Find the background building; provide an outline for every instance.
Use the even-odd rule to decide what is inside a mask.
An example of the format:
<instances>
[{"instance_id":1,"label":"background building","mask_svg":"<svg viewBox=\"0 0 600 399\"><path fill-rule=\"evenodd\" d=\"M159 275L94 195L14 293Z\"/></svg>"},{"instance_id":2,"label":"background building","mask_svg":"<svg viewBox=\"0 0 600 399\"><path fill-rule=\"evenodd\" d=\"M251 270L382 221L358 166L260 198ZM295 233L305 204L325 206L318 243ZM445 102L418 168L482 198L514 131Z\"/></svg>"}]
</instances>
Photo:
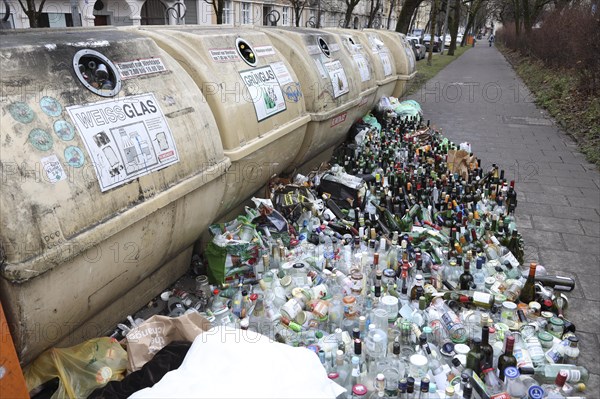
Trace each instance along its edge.
<instances>
[{"instance_id":1,"label":"background building","mask_svg":"<svg viewBox=\"0 0 600 399\"><path fill-rule=\"evenodd\" d=\"M78 4L82 27L109 25L120 26L177 24L187 24L210 25L216 24L216 17L212 5L203 0L72 0ZM293 6L290 0L224 0L223 25L240 26L244 25L265 26L273 25L284 26L294 26ZM300 26L316 27L319 10L321 15L320 27L338 27L343 25L346 8L345 0L308 0L300 18ZM371 6L379 5L372 27L377 28L386 28L389 19L389 28L394 30L400 7L397 0L392 4L392 0L361 0L354 10L350 27L359 29L367 26ZM46 27L66 27L73 26L71 11L71 2L67 0L46 0L39 26ZM23 11L17 0L9 0L11 11L9 26L15 28L26 28L30 26L28 18ZM39 7L39 0L36 0L36 7Z\"/></svg>"}]
</instances>

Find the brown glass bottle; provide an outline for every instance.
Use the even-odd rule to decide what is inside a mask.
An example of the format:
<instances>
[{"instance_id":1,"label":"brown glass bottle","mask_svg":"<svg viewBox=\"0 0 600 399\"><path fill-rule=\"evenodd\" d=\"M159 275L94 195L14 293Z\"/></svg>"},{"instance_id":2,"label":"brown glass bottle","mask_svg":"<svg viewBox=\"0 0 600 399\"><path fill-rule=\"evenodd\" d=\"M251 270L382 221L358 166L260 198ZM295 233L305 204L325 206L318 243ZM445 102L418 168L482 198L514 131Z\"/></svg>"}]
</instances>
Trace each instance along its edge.
<instances>
[{"instance_id":1,"label":"brown glass bottle","mask_svg":"<svg viewBox=\"0 0 600 399\"><path fill-rule=\"evenodd\" d=\"M519 296L520 302L527 304L535 300L536 295L535 288L535 276L537 264L535 263L531 263L528 277L523 287Z\"/></svg>"}]
</instances>

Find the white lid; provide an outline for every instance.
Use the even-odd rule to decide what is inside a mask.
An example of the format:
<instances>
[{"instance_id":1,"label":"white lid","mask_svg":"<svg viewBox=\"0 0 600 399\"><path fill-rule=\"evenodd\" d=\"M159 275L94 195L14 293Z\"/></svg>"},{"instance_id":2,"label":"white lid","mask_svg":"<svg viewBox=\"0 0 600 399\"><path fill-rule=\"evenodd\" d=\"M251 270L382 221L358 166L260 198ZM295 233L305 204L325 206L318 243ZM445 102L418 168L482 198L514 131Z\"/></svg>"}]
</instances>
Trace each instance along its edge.
<instances>
[{"instance_id":1,"label":"white lid","mask_svg":"<svg viewBox=\"0 0 600 399\"><path fill-rule=\"evenodd\" d=\"M390 295L385 295L387 296L383 296L380 300L382 303L388 306L393 306L398 304L398 298Z\"/></svg>"},{"instance_id":2,"label":"white lid","mask_svg":"<svg viewBox=\"0 0 600 399\"><path fill-rule=\"evenodd\" d=\"M428 358L423 355L419 354L414 354L410 356L410 363L418 367L427 365L428 360L426 359Z\"/></svg>"}]
</instances>

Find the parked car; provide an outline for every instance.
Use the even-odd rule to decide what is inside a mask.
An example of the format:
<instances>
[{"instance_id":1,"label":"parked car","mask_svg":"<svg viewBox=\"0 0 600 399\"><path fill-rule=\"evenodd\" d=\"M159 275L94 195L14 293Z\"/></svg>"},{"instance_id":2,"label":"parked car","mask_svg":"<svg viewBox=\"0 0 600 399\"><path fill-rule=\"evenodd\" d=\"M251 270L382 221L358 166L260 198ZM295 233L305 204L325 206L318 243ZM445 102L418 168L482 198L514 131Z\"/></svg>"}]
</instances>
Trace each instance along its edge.
<instances>
[{"instance_id":1,"label":"parked car","mask_svg":"<svg viewBox=\"0 0 600 399\"><path fill-rule=\"evenodd\" d=\"M405 37L410 44L413 49L414 55L415 53L415 58L417 61L422 59L425 58L426 53L425 46L421 44L418 37L410 36Z\"/></svg>"},{"instance_id":2,"label":"parked car","mask_svg":"<svg viewBox=\"0 0 600 399\"><path fill-rule=\"evenodd\" d=\"M434 36L433 47L433 51L436 52L440 51L441 45L441 40L439 36ZM427 34L423 36L423 43L425 46L428 52L429 48L431 40L431 35Z\"/></svg>"}]
</instances>

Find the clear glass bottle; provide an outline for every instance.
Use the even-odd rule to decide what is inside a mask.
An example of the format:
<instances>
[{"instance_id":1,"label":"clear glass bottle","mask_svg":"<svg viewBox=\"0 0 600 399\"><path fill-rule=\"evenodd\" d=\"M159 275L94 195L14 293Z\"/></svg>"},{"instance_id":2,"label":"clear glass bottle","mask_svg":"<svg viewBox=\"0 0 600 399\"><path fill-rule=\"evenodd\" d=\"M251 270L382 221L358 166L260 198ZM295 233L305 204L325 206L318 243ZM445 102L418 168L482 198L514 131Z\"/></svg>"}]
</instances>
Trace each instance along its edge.
<instances>
[{"instance_id":1,"label":"clear glass bottle","mask_svg":"<svg viewBox=\"0 0 600 399\"><path fill-rule=\"evenodd\" d=\"M519 378L520 374L517 368L513 367L508 367L505 371L506 384L505 385L505 390L511 398L526 398L528 393L526 385Z\"/></svg>"}]
</instances>

